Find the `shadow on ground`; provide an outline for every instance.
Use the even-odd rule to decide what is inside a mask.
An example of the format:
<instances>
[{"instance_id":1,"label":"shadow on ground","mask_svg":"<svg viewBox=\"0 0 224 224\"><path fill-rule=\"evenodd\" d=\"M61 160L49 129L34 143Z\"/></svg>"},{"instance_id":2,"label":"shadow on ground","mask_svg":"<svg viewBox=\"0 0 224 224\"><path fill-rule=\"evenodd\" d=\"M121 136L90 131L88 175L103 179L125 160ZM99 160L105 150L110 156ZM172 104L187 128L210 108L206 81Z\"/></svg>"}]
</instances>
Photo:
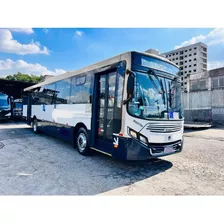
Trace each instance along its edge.
<instances>
[{"instance_id":1,"label":"shadow on ground","mask_svg":"<svg viewBox=\"0 0 224 224\"><path fill-rule=\"evenodd\" d=\"M42 133L38 135L33 134L31 128L21 128L19 124L18 127L1 129L0 126L0 140L4 143L4 147L0 151L0 157L3 161L0 165L0 194L9 195L94 195L106 192L120 187L132 185L139 181L149 178L167 170L172 167L172 163L162 159L157 159L145 161L119 161L105 155L95 152L92 156L86 157L79 154L76 149L73 149L71 145Z\"/></svg>"}]
</instances>

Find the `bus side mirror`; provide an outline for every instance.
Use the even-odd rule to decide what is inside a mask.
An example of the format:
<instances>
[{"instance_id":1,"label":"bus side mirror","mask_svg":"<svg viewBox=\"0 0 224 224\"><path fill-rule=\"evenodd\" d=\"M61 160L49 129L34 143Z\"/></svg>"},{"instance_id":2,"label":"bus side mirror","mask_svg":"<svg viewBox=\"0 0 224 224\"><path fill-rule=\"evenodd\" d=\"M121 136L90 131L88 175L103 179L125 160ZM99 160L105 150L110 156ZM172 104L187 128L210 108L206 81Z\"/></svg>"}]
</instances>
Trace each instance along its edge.
<instances>
[{"instance_id":1,"label":"bus side mirror","mask_svg":"<svg viewBox=\"0 0 224 224\"><path fill-rule=\"evenodd\" d=\"M130 95L131 94L132 96L134 89L134 77L131 73L128 78L127 85L127 94Z\"/></svg>"},{"instance_id":2,"label":"bus side mirror","mask_svg":"<svg viewBox=\"0 0 224 224\"><path fill-rule=\"evenodd\" d=\"M128 75L127 86L127 97L129 97L125 100L123 102L124 105L132 99L134 90L135 73L129 70L128 69L129 77Z\"/></svg>"}]
</instances>

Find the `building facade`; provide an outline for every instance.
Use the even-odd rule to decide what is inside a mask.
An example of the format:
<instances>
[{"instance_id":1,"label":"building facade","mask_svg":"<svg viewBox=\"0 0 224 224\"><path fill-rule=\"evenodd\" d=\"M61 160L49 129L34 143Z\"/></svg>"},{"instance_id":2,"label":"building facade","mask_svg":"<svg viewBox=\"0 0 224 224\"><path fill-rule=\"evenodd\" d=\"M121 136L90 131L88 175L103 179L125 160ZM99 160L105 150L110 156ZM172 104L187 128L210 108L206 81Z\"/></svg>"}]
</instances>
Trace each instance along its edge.
<instances>
[{"instance_id":1,"label":"building facade","mask_svg":"<svg viewBox=\"0 0 224 224\"><path fill-rule=\"evenodd\" d=\"M186 123L189 121L198 122L210 122L214 124L219 123L224 124L224 67L219 68L203 72L188 76L187 89L188 91L183 93L184 111L184 115Z\"/></svg>"},{"instance_id":2,"label":"building facade","mask_svg":"<svg viewBox=\"0 0 224 224\"><path fill-rule=\"evenodd\" d=\"M187 89L187 84L188 76L194 74L207 71L207 45L203 43L200 42L195 44L189 45L185 47L179 48L175 50L160 54L177 65L180 69L180 73L182 84L182 88L185 92Z\"/></svg>"}]
</instances>

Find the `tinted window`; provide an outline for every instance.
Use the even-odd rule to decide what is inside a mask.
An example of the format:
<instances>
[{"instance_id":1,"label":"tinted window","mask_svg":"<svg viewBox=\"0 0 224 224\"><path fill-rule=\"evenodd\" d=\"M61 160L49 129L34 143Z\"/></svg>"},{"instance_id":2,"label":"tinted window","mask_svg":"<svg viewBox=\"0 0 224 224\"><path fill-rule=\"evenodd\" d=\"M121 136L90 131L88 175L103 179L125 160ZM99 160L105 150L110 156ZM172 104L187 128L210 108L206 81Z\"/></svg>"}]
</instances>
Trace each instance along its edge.
<instances>
[{"instance_id":1,"label":"tinted window","mask_svg":"<svg viewBox=\"0 0 224 224\"><path fill-rule=\"evenodd\" d=\"M76 77L76 85L84 85L86 81L86 76L79 76L81 77Z\"/></svg>"},{"instance_id":2,"label":"tinted window","mask_svg":"<svg viewBox=\"0 0 224 224\"><path fill-rule=\"evenodd\" d=\"M42 86L42 87L35 90L34 91L32 94L32 101L34 105L39 105L44 104L49 105L53 104L54 97L55 93L55 84L53 83L54 84L45 85L47 86Z\"/></svg>"},{"instance_id":3,"label":"tinted window","mask_svg":"<svg viewBox=\"0 0 224 224\"><path fill-rule=\"evenodd\" d=\"M23 105L27 105L28 103L28 96L24 94L23 93L22 99L22 103Z\"/></svg>"},{"instance_id":4,"label":"tinted window","mask_svg":"<svg viewBox=\"0 0 224 224\"><path fill-rule=\"evenodd\" d=\"M84 76L74 77L72 79L72 83L71 94L70 99L72 104L85 103L91 103L92 94L93 88L93 75L88 75Z\"/></svg>"},{"instance_id":5,"label":"tinted window","mask_svg":"<svg viewBox=\"0 0 224 224\"><path fill-rule=\"evenodd\" d=\"M58 104L68 104L69 102L70 95L71 83L71 79L65 79L67 80L62 80L57 82L56 85L56 86L55 103Z\"/></svg>"}]
</instances>

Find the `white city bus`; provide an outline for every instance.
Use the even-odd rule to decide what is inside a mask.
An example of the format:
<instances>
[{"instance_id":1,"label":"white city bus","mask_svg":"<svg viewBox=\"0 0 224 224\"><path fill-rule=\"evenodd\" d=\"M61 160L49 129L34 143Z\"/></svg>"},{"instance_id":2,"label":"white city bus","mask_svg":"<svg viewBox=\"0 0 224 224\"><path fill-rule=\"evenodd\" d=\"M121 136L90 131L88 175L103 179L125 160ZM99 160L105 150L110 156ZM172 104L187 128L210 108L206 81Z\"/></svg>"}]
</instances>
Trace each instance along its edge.
<instances>
[{"instance_id":1,"label":"white city bus","mask_svg":"<svg viewBox=\"0 0 224 224\"><path fill-rule=\"evenodd\" d=\"M183 146L183 122L184 124L181 94L181 88L180 79L178 75L179 70L177 66L165 58L147 53L131 52L127 52L79 70L65 73L54 77L33 86L24 89L24 93L28 96L27 105L24 105L23 110L29 124L32 124L33 130L36 133L40 131L72 143L78 150L81 155L88 155L93 150L95 150L116 158L124 160L141 160L173 154L181 151Z\"/></svg>"}]
</instances>

